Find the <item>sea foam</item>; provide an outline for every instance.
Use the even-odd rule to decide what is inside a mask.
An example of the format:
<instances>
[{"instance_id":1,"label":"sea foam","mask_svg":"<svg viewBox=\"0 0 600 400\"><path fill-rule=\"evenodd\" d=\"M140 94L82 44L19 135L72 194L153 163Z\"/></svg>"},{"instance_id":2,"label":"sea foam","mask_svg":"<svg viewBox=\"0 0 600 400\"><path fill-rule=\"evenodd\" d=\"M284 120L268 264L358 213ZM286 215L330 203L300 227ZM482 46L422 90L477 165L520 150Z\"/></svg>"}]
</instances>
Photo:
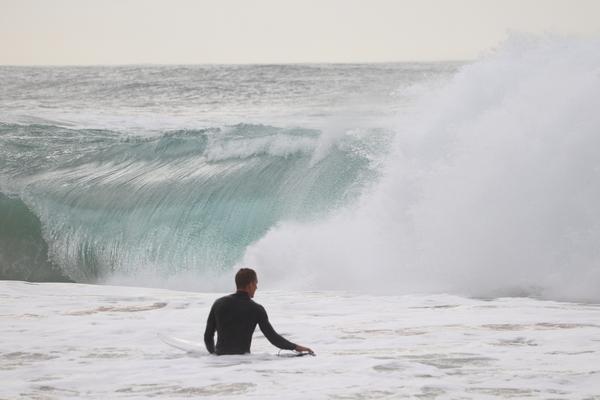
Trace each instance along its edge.
<instances>
[{"instance_id":1,"label":"sea foam","mask_svg":"<svg viewBox=\"0 0 600 400\"><path fill-rule=\"evenodd\" d=\"M248 249L241 264L256 266L262 273L263 283L273 287L411 292L448 292L483 297L521 295L574 300L599 300L600 270L600 111L600 44L599 40L513 37L499 49L479 61L463 67L447 85L423 94L414 114L398 120L394 150L378 184L363 196L358 205L341 211L324 221L309 223L281 223Z\"/></svg>"}]
</instances>

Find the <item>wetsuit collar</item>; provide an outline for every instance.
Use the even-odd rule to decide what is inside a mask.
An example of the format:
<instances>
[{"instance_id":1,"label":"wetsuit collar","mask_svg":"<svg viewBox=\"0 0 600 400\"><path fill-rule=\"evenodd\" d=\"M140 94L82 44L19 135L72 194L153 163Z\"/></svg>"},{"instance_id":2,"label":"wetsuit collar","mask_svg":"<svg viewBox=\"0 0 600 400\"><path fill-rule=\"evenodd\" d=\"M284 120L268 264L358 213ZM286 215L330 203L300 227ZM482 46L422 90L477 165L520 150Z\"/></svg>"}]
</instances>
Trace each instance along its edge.
<instances>
[{"instance_id":1,"label":"wetsuit collar","mask_svg":"<svg viewBox=\"0 0 600 400\"><path fill-rule=\"evenodd\" d=\"M241 296L245 297L250 298L250 296L247 291L241 290L237 290L235 294Z\"/></svg>"}]
</instances>

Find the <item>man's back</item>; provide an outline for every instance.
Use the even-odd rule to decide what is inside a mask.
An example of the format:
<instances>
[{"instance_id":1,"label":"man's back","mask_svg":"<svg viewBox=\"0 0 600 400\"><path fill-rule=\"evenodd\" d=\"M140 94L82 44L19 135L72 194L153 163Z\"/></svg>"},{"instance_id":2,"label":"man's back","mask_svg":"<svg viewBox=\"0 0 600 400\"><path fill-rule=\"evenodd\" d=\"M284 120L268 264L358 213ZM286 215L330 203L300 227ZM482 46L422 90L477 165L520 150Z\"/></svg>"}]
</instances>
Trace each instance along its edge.
<instances>
[{"instance_id":1,"label":"man's back","mask_svg":"<svg viewBox=\"0 0 600 400\"><path fill-rule=\"evenodd\" d=\"M216 300L211 309L207 322L204 338L208 351L219 355L230 354L244 354L250 352L252 336L257 324L267 339L274 345L282 349L294 350L297 346L276 333L269 322L265 309L260 305L254 302L246 292L239 291L235 293ZM214 334L216 330L218 336L216 349L214 345Z\"/></svg>"}]
</instances>

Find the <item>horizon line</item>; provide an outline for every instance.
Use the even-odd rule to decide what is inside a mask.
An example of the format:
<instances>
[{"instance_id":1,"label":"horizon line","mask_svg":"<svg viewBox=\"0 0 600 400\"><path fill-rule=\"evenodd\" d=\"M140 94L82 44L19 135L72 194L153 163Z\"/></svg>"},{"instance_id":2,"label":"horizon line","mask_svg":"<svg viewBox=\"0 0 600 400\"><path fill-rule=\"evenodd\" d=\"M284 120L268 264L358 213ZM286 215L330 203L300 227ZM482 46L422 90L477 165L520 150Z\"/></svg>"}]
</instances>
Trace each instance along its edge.
<instances>
[{"instance_id":1,"label":"horizon line","mask_svg":"<svg viewBox=\"0 0 600 400\"><path fill-rule=\"evenodd\" d=\"M419 64L460 63L466 63L475 61L476 59L443 59L438 60L423 60L401 61L334 61L314 62L310 61L304 62L235 62L227 63L217 62L195 63L156 63L152 62L144 63L118 63L78 64L72 63L58 64L6 64L0 63L0 67L94 67L117 67L140 66L154 66L158 67L163 66L269 66L314 65L369 65L402 64Z\"/></svg>"}]
</instances>

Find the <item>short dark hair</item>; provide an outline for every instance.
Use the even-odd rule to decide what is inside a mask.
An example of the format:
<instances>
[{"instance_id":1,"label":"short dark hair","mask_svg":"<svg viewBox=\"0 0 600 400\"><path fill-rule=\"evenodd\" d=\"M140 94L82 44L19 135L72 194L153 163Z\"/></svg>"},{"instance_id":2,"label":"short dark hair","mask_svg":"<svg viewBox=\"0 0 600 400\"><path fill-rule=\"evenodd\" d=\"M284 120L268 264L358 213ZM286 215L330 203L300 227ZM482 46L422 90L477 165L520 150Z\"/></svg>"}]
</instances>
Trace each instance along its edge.
<instances>
[{"instance_id":1,"label":"short dark hair","mask_svg":"<svg viewBox=\"0 0 600 400\"><path fill-rule=\"evenodd\" d=\"M248 268L242 268L235 274L235 281L237 289L242 289L247 287L251 283L257 281L257 276L256 272L252 269Z\"/></svg>"}]
</instances>

